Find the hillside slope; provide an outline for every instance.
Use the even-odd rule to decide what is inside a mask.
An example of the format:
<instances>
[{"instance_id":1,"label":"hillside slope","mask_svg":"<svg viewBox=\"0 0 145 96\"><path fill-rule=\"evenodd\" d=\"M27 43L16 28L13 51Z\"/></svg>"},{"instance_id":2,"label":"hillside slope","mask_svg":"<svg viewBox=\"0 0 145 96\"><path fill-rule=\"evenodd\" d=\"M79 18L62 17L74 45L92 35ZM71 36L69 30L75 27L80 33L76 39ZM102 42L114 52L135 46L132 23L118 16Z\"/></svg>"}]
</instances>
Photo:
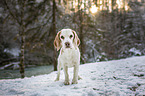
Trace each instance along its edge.
<instances>
[{"instance_id":1,"label":"hillside slope","mask_svg":"<svg viewBox=\"0 0 145 96\"><path fill-rule=\"evenodd\" d=\"M81 64L79 74L82 78L82 80L79 80L78 84L68 85L67 86L63 84L64 79L64 75L62 70L61 73L60 81L54 82L57 72L53 72L49 74L43 75L38 76L29 78L19 79L0 80L0 95L15 95L36 96L98 96L102 96L106 95L109 96L114 96L139 95L145 95L145 56L140 56L142 57L133 57L125 59L120 60L116 60L104 62L91 63L82 65ZM72 67L71 69L69 69L70 76L70 80L72 80L73 71Z\"/></svg>"}]
</instances>

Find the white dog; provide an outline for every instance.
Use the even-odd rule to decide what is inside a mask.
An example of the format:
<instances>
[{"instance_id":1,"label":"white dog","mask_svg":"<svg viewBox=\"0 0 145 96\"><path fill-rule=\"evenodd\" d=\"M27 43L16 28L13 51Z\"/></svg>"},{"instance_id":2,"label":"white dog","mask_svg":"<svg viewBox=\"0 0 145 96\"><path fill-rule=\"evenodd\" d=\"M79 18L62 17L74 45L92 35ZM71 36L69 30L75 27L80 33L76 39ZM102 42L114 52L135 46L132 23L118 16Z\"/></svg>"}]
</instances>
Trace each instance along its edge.
<instances>
[{"instance_id":1,"label":"white dog","mask_svg":"<svg viewBox=\"0 0 145 96\"><path fill-rule=\"evenodd\" d=\"M79 67L80 63L80 52L78 47L80 43L80 41L75 31L74 31L70 29L62 29L62 30L58 32L56 36L54 41L54 45L57 49L57 52L60 48L60 53L58 59L58 72L57 77L55 81L59 81L60 73L61 68L63 68L65 76L65 80L64 84L67 85L71 84L70 83L69 81L68 68L73 67L74 67L74 73L73 77L72 84L76 84L78 83L78 79L82 79L78 76Z\"/></svg>"}]
</instances>

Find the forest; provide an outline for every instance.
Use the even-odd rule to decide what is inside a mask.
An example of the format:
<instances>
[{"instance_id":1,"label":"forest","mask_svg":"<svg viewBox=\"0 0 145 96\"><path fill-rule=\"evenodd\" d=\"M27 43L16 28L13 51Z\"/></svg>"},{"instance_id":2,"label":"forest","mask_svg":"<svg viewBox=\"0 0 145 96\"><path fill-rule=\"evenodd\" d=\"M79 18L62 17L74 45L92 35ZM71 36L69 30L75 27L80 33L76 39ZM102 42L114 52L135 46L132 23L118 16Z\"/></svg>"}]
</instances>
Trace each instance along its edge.
<instances>
[{"instance_id":1,"label":"forest","mask_svg":"<svg viewBox=\"0 0 145 96\"><path fill-rule=\"evenodd\" d=\"M11 62L19 62L21 77L24 78L24 67L30 65L54 65L54 70L57 71L57 59L58 53L54 47L53 42L58 31L64 28L68 28L72 29L76 31L79 37L81 42L79 47L81 52L81 64L92 62L112 60L113 59L119 59L134 56L138 56L145 55L145 0L1 0L0 5L0 66L8 64Z\"/></svg>"}]
</instances>

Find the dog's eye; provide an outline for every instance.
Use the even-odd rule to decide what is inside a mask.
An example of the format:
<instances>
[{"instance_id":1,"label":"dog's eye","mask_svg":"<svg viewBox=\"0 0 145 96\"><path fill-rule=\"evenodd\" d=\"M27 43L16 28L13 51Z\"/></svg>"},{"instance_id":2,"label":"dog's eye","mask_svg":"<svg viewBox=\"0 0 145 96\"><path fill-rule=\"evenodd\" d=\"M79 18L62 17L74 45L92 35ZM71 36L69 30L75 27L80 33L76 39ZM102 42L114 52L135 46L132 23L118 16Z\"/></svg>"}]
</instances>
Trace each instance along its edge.
<instances>
[{"instance_id":1,"label":"dog's eye","mask_svg":"<svg viewBox=\"0 0 145 96\"><path fill-rule=\"evenodd\" d=\"M64 36L61 36L61 39L64 39Z\"/></svg>"},{"instance_id":2,"label":"dog's eye","mask_svg":"<svg viewBox=\"0 0 145 96\"><path fill-rule=\"evenodd\" d=\"M74 37L72 36L74 35L70 35L70 38Z\"/></svg>"}]
</instances>

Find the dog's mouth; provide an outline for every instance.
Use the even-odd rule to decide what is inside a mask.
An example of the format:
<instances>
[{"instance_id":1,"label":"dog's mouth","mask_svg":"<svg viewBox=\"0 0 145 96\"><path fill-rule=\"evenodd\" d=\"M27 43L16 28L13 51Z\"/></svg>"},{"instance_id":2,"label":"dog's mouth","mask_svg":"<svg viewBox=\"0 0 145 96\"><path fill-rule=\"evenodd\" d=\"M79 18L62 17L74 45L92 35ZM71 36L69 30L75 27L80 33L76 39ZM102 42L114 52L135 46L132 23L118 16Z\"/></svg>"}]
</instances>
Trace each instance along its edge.
<instances>
[{"instance_id":1,"label":"dog's mouth","mask_svg":"<svg viewBox=\"0 0 145 96\"><path fill-rule=\"evenodd\" d=\"M66 48L70 48L70 46L66 46Z\"/></svg>"}]
</instances>

